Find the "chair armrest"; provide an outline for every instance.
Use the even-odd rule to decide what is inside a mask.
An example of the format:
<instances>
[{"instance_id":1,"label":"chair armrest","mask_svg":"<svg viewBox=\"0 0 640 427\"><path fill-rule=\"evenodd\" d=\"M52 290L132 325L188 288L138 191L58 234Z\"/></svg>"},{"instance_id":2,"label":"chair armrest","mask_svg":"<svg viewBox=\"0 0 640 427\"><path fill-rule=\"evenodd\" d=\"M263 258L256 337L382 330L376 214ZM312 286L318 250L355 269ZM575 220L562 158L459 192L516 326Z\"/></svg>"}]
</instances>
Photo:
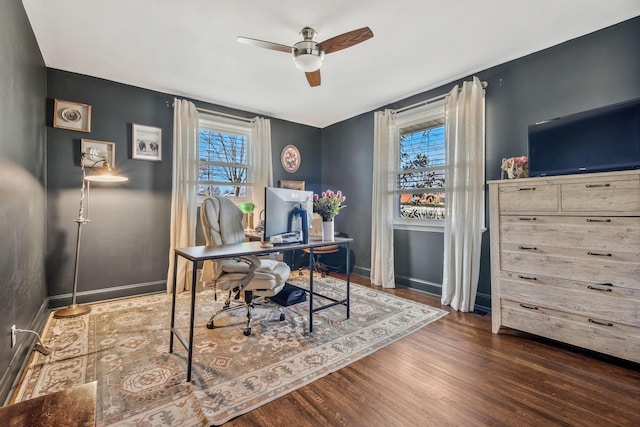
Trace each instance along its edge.
<instances>
[{"instance_id":1,"label":"chair armrest","mask_svg":"<svg viewBox=\"0 0 640 427\"><path fill-rule=\"evenodd\" d=\"M243 256L239 257L239 259L250 264L250 268L253 269L259 268L261 266L261 262L260 259L255 256L251 255L246 255L248 256Z\"/></svg>"}]
</instances>

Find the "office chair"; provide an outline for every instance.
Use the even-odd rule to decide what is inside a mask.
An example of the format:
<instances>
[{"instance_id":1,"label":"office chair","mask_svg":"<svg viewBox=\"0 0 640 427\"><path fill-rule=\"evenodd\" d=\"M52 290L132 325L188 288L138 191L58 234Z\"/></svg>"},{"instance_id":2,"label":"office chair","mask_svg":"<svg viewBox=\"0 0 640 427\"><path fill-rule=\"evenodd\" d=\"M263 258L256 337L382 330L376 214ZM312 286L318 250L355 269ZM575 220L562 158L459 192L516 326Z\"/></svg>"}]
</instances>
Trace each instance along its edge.
<instances>
[{"instance_id":1,"label":"office chair","mask_svg":"<svg viewBox=\"0 0 640 427\"><path fill-rule=\"evenodd\" d=\"M290 268L286 263L270 259L261 259L254 256L242 256L237 258L209 261L205 261L203 268L202 280L205 285L212 283L215 291L219 289L228 292L223 308L212 316L207 324L207 329L213 329L215 318L225 312L242 308L246 308L247 318L246 328L243 332L245 336L251 335L252 317L251 310L257 305L266 305L269 298L274 296L282 290L290 273ZM201 205L200 216L202 228L207 246L239 243L245 241L244 227L242 223L243 213L232 201L226 198L216 196L205 199ZM285 316L282 307L276 306L280 311L279 321L284 320ZM243 297L243 302L239 301Z\"/></svg>"}]
</instances>

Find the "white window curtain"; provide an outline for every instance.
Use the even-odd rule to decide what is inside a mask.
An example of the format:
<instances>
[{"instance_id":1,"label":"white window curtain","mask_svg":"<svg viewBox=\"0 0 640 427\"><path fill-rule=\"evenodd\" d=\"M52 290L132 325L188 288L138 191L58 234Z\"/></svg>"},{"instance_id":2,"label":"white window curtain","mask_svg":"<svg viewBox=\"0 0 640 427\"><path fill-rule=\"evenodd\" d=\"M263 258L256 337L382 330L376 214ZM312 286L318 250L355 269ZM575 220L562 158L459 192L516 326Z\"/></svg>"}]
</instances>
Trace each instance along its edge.
<instances>
[{"instance_id":1,"label":"white window curtain","mask_svg":"<svg viewBox=\"0 0 640 427\"><path fill-rule=\"evenodd\" d=\"M271 138L270 119L256 117L253 121L251 134L250 161L252 176L248 178L253 185L252 199L255 206L254 211L254 216L264 210L265 203L264 198L264 188L273 186L272 156L271 151Z\"/></svg>"},{"instance_id":2,"label":"white window curtain","mask_svg":"<svg viewBox=\"0 0 640 427\"><path fill-rule=\"evenodd\" d=\"M192 269L191 263L179 257L178 267L174 265L174 248L186 247L195 245L195 235L197 220L197 192L198 170L197 142L198 122L198 113L194 104L185 100L174 99L174 132L172 194L171 208L169 266L167 278L167 292L172 292L174 269L177 269L177 284L176 291L180 292L190 289Z\"/></svg>"},{"instance_id":3,"label":"white window curtain","mask_svg":"<svg viewBox=\"0 0 640 427\"><path fill-rule=\"evenodd\" d=\"M394 211L394 178L395 166L394 161L397 155L395 151L396 144L392 138L396 138L394 131L395 114L391 109L374 113L374 154L373 177L371 245L371 284L386 288L395 288L393 237L394 229L393 225Z\"/></svg>"},{"instance_id":4,"label":"white window curtain","mask_svg":"<svg viewBox=\"0 0 640 427\"><path fill-rule=\"evenodd\" d=\"M448 169L445 196L445 221L443 283L441 303L459 311L470 312L474 310L479 275L483 214L484 160L484 92L480 80L474 77L472 82L464 82L460 92L456 84L449 94L445 108L446 122L446 152Z\"/></svg>"}]
</instances>

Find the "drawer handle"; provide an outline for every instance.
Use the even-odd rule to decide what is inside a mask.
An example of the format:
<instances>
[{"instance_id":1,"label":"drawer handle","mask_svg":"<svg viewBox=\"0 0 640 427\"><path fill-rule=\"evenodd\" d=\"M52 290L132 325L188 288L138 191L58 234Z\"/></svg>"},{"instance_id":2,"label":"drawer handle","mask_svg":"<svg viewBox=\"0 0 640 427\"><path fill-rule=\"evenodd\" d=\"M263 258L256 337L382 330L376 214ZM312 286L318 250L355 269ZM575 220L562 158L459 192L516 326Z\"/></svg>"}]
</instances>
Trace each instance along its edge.
<instances>
[{"instance_id":1,"label":"drawer handle","mask_svg":"<svg viewBox=\"0 0 640 427\"><path fill-rule=\"evenodd\" d=\"M533 191L537 189L534 187L526 187L524 188L518 188L518 191Z\"/></svg>"},{"instance_id":2,"label":"drawer handle","mask_svg":"<svg viewBox=\"0 0 640 427\"><path fill-rule=\"evenodd\" d=\"M520 303L520 307L531 310L538 310L538 307Z\"/></svg>"},{"instance_id":3,"label":"drawer handle","mask_svg":"<svg viewBox=\"0 0 640 427\"><path fill-rule=\"evenodd\" d=\"M595 256L601 256L610 257L613 255L610 253L603 253L587 252L588 255Z\"/></svg>"},{"instance_id":4,"label":"drawer handle","mask_svg":"<svg viewBox=\"0 0 640 427\"><path fill-rule=\"evenodd\" d=\"M536 218L534 217L518 217L518 220L521 221L536 221Z\"/></svg>"},{"instance_id":5,"label":"drawer handle","mask_svg":"<svg viewBox=\"0 0 640 427\"><path fill-rule=\"evenodd\" d=\"M537 247L533 247L519 246L519 249L522 250L530 250L537 251Z\"/></svg>"},{"instance_id":6,"label":"drawer handle","mask_svg":"<svg viewBox=\"0 0 640 427\"><path fill-rule=\"evenodd\" d=\"M521 279L526 280L537 281L537 278L535 277L529 277L521 275L518 275L518 278Z\"/></svg>"},{"instance_id":7,"label":"drawer handle","mask_svg":"<svg viewBox=\"0 0 640 427\"><path fill-rule=\"evenodd\" d=\"M604 292L612 292L612 290L611 288L607 288L605 289L596 287L589 285L586 287L591 290L594 290ZM606 285L605 283L604 285Z\"/></svg>"},{"instance_id":8,"label":"drawer handle","mask_svg":"<svg viewBox=\"0 0 640 427\"><path fill-rule=\"evenodd\" d=\"M587 183L586 188L596 188L609 187L612 185L608 183L606 184L588 184Z\"/></svg>"},{"instance_id":9,"label":"drawer handle","mask_svg":"<svg viewBox=\"0 0 640 427\"><path fill-rule=\"evenodd\" d=\"M607 223L611 223L611 219L593 219L589 218L588 217L587 222Z\"/></svg>"},{"instance_id":10,"label":"drawer handle","mask_svg":"<svg viewBox=\"0 0 640 427\"><path fill-rule=\"evenodd\" d=\"M613 323L608 323L596 321L592 319L588 319L589 322L595 324L603 326L612 327L614 326Z\"/></svg>"}]
</instances>

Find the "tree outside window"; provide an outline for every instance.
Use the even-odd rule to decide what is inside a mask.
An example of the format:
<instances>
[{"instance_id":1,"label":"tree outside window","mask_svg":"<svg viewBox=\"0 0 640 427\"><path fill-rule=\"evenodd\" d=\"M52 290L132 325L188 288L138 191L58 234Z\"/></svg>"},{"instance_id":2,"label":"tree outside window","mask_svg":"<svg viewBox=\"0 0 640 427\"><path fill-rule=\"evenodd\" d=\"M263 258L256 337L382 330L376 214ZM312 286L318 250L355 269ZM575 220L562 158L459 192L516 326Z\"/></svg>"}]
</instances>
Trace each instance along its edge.
<instances>
[{"instance_id":1,"label":"tree outside window","mask_svg":"<svg viewBox=\"0 0 640 427\"><path fill-rule=\"evenodd\" d=\"M227 196L237 198L248 198L251 184L249 183L250 167L248 162L249 156L250 130L242 124L229 124L228 120L220 121L216 119L201 119L198 134L198 154L199 162L198 181L198 197L217 196Z\"/></svg>"},{"instance_id":2,"label":"tree outside window","mask_svg":"<svg viewBox=\"0 0 640 427\"><path fill-rule=\"evenodd\" d=\"M446 170L445 165L445 129L443 124L432 125L424 124L420 126L413 126L400 131L399 160L397 179L397 190L399 194L399 217L403 219L432 220L444 220Z\"/></svg>"}]
</instances>

